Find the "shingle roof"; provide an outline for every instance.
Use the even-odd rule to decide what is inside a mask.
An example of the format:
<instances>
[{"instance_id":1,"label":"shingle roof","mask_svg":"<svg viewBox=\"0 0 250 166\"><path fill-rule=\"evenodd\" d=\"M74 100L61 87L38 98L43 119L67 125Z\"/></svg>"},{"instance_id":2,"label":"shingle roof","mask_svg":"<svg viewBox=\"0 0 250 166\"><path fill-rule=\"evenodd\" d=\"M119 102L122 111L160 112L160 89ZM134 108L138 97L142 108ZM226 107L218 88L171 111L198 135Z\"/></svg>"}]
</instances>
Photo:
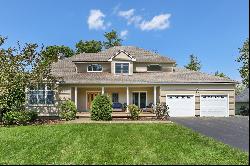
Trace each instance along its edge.
<instances>
[{"instance_id":1,"label":"shingle roof","mask_svg":"<svg viewBox=\"0 0 250 166\"><path fill-rule=\"evenodd\" d=\"M134 73L131 75L115 75L107 72L95 73L91 72L85 73L76 73L76 67L73 61L97 61L103 60L107 61L110 57L118 51L122 49L127 51L136 58L136 62L164 62L166 63L171 62L175 62L170 59L144 50L136 47L126 46L118 46L99 53L97 58L96 54L81 54L62 60L60 60L52 65L52 74L58 77L62 77L65 84L156 84L179 83L235 83L235 81L229 79L207 74L205 73L197 72L182 68L175 68L173 72L163 72L141 73Z\"/></svg>"},{"instance_id":2,"label":"shingle roof","mask_svg":"<svg viewBox=\"0 0 250 166\"><path fill-rule=\"evenodd\" d=\"M71 58L72 61L108 61L108 59L116 53L121 50L123 50L130 54L132 57L136 59L136 62L148 62L167 63L175 63L175 61L165 56L162 56L156 53L140 48L132 46L116 46L100 52L98 53L83 53L76 55Z\"/></svg>"},{"instance_id":3,"label":"shingle roof","mask_svg":"<svg viewBox=\"0 0 250 166\"><path fill-rule=\"evenodd\" d=\"M246 88L241 94L237 95L235 99L237 103L238 102L249 102L249 88Z\"/></svg>"}]
</instances>

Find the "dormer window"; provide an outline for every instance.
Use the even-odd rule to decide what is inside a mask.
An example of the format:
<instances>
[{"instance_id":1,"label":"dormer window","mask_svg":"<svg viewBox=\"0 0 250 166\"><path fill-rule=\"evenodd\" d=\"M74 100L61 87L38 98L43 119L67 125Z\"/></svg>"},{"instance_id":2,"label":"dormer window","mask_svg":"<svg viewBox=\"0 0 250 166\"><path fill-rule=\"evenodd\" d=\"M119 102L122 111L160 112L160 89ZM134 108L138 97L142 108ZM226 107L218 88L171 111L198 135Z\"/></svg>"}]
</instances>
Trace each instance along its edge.
<instances>
[{"instance_id":1,"label":"dormer window","mask_svg":"<svg viewBox=\"0 0 250 166\"><path fill-rule=\"evenodd\" d=\"M115 74L129 74L129 63L115 63Z\"/></svg>"},{"instance_id":2,"label":"dormer window","mask_svg":"<svg viewBox=\"0 0 250 166\"><path fill-rule=\"evenodd\" d=\"M147 66L147 71L161 71L162 68L161 65L157 64L151 64Z\"/></svg>"},{"instance_id":3,"label":"dormer window","mask_svg":"<svg viewBox=\"0 0 250 166\"><path fill-rule=\"evenodd\" d=\"M92 64L88 66L87 71L90 72L102 72L102 66L99 64Z\"/></svg>"}]
</instances>

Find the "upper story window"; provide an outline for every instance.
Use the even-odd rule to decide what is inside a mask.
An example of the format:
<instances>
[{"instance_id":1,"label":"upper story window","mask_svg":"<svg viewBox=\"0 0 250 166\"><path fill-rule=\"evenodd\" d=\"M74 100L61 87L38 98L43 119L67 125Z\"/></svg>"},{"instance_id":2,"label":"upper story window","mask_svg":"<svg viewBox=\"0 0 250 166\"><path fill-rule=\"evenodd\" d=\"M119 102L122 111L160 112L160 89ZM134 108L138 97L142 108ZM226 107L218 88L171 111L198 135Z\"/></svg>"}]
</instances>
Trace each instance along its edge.
<instances>
[{"instance_id":1,"label":"upper story window","mask_svg":"<svg viewBox=\"0 0 250 166\"><path fill-rule=\"evenodd\" d=\"M129 63L115 63L115 73L118 74L129 74Z\"/></svg>"},{"instance_id":2,"label":"upper story window","mask_svg":"<svg viewBox=\"0 0 250 166\"><path fill-rule=\"evenodd\" d=\"M29 88L28 97L28 101L29 105L50 105L54 104L54 91L52 89L52 85L48 84L40 84L36 86L34 86Z\"/></svg>"},{"instance_id":3,"label":"upper story window","mask_svg":"<svg viewBox=\"0 0 250 166\"><path fill-rule=\"evenodd\" d=\"M158 64L151 64L147 66L147 71L161 71L162 67Z\"/></svg>"},{"instance_id":4,"label":"upper story window","mask_svg":"<svg viewBox=\"0 0 250 166\"><path fill-rule=\"evenodd\" d=\"M88 66L87 71L90 72L102 72L102 70L103 70L101 65L99 64L92 64Z\"/></svg>"}]
</instances>

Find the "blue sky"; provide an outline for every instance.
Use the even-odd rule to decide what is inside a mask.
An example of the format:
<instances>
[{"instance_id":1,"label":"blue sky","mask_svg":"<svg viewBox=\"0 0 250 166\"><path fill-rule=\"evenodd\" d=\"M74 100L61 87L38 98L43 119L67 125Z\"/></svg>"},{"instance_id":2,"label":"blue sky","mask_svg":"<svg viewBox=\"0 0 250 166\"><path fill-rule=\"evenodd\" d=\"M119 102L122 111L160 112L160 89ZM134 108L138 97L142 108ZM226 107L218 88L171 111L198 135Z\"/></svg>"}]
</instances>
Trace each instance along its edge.
<instances>
[{"instance_id":1,"label":"blue sky","mask_svg":"<svg viewBox=\"0 0 250 166\"><path fill-rule=\"evenodd\" d=\"M239 65L235 60L238 53L238 49L249 35L249 0L147 0L143 1L139 0L128 0L124 1L112 0L90 0L92 1L75 0L0 0L0 35L8 36L8 41L7 46L13 45L18 39L21 43L30 42L34 42L45 45L66 45L73 48L76 42L80 40L104 40L103 33L113 29L117 30L124 40L122 45L132 45L144 48L150 50L156 50L161 54L172 58L177 61L178 66L182 66L188 63L188 58L190 54L195 54L202 61L202 72L213 73L217 70L226 74L236 80L240 80L240 76L237 70Z\"/></svg>"}]
</instances>

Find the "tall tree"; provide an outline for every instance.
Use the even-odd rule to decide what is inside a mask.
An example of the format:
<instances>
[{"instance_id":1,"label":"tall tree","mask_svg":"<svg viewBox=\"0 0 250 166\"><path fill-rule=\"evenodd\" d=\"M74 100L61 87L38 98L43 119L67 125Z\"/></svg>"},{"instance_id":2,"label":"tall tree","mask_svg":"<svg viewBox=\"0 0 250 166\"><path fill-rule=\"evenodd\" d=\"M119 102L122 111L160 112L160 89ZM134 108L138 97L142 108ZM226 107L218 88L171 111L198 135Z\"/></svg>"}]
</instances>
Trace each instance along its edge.
<instances>
[{"instance_id":1,"label":"tall tree","mask_svg":"<svg viewBox=\"0 0 250 166\"><path fill-rule=\"evenodd\" d=\"M123 44L121 43L122 41L121 37L120 39L116 31L114 30L110 31L112 32L105 32L104 36L106 39L107 40L103 42L103 44L106 49L116 46L120 46Z\"/></svg>"},{"instance_id":2,"label":"tall tree","mask_svg":"<svg viewBox=\"0 0 250 166\"><path fill-rule=\"evenodd\" d=\"M198 59L197 57L192 54L191 56L190 54L190 62L185 66L184 67L190 70L195 71L200 71L201 67L201 63Z\"/></svg>"},{"instance_id":3,"label":"tall tree","mask_svg":"<svg viewBox=\"0 0 250 166\"><path fill-rule=\"evenodd\" d=\"M74 55L74 51L70 48L67 46L61 45L63 46L52 45L54 46L48 46L44 49L43 49L41 53L42 53L42 55L47 61L48 62L55 62L57 61L59 57L70 57Z\"/></svg>"},{"instance_id":4,"label":"tall tree","mask_svg":"<svg viewBox=\"0 0 250 166\"><path fill-rule=\"evenodd\" d=\"M218 71L216 71L214 75L217 76L225 78L230 78L227 76L222 72L221 73Z\"/></svg>"},{"instance_id":5,"label":"tall tree","mask_svg":"<svg viewBox=\"0 0 250 166\"><path fill-rule=\"evenodd\" d=\"M82 53L96 53L101 51L102 49L102 43L101 41L97 41L93 40L87 41L80 40L77 44L76 42L76 52L77 54Z\"/></svg>"},{"instance_id":6,"label":"tall tree","mask_svg":"<svg viewBox=\"0 0 250 166\"><path fill-rule=\"evenodd\" d=\"M246 40L243 45L242 48L239 48L239 54L240 54L237 59L237 62L241 63L242 66L239 69L240 74L242 78L242 82L245 86L249 87L249 39L246 39Z\"/></svg>"},{"instance_id":7,"label":"tall tree","mask_svg":"<svg viewBox=\"0 0 250 166\"><path fill-rule=\"evenodd\" d=\"M43 56L40 49L37 44L26 44L22 46L18 43L17 47L12 47L6 48L2 47L5 42L7 38L0 36L0 63L1 61L0 70L0 110L1 116L4 112L13 110L20 111L25 110L25 88L44 81L44 79L52 83L55 83L56 79L55 77L51 75L50 68L47 56ZM43 63L47 61L48 63Z\"/></svg>"}]
</instances>

